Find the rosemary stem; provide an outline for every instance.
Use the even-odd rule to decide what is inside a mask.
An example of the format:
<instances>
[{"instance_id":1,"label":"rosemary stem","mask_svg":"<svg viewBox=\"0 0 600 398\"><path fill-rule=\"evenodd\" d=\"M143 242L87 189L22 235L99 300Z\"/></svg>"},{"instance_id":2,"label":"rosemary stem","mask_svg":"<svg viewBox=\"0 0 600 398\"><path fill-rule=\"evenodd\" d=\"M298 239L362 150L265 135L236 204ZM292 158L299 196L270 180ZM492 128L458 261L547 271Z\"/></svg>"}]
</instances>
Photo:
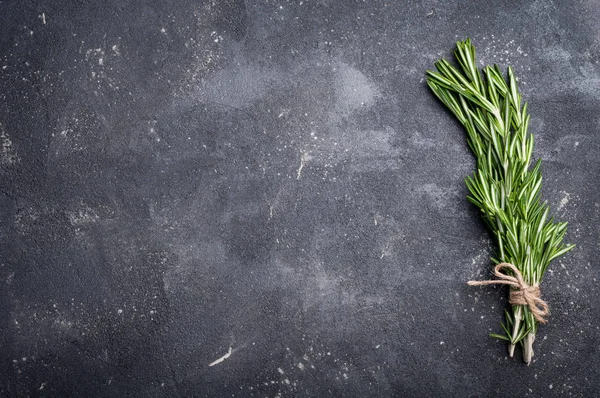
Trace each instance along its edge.
<instances>
[{"instance_id":1,"label":"rosemary stem","mask_svg":"<svg viewBox=\"0 0 600 398\"><path fill-rule=\"evenodd\" d=\"M533 343L535 339L536 335L535 332L531 331L533 332L528 333L526 337L523 340L523 360L528 364L526 365L530 365L532 358L534 354L533 349Z\"/></svg>"},{"instance_id":2,"label":"rosemary stem","mask_svg":"<svg viewBox=\"0 0 600 398\"><path fill-rule=\"evenodd\" d=\"M513 357L514 353L515 346L517 339L520 327L520 325L522 318L522 306L518 306L514 315L514 321L512 333L511 338L511 344L510 342L508 349L510 358L511 357Z\"/></svg>"}]
</instances>

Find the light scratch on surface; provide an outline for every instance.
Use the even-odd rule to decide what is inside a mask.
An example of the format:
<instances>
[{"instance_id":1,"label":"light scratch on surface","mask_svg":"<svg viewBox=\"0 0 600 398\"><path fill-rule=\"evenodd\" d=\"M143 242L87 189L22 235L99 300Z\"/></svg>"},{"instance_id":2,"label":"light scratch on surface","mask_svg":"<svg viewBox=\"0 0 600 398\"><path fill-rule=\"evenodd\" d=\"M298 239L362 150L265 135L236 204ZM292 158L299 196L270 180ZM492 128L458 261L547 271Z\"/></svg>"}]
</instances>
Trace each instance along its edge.
<instances>
[{"instance_id":1,"label":"light scratch on surface","mask_svg":"<svg viewBox=\"0 0 600 398\"><path fill-rule=\"evenodd\" d=\"M228 352L220 358L214 361L208 365L210 367L222 363L222 362L230 357L232 353L232 348L230 345Z\"/></svg>"},{"instance_id":2,"label":"light scratch on surface","mask_svg":"<svg viewBox=\"0 0 600 398\"><path fill-rule=\"evenodd\" d=\"M43 25L46 25L46 18L45 13L42 13L41 16Z\"/></svg>"},{"instance_id":3,"label":"light scratch on surface","mask_svg":"<svg viewBox=\"0 0 600 398\"><path fill-rule=\"evenodd\" d=\"M389 240L386 244L385 248L382 251L380 257L380 259L383 259L385 256L390 254L389 247L390 249L390 244Z\"/></svg>"},{"instance_id":4,"label":"light scratch on surface","mask_svg":"<svg viewBox=\"0 0 600 398\"><path fill-rule=\"evenodd\" d=\"M307 158L306 154L302 153L301 156L300 161L300 165L297 171L297 180L300 180L302 171L305 165L306 160Z\"/></svg>"}]
</instances>

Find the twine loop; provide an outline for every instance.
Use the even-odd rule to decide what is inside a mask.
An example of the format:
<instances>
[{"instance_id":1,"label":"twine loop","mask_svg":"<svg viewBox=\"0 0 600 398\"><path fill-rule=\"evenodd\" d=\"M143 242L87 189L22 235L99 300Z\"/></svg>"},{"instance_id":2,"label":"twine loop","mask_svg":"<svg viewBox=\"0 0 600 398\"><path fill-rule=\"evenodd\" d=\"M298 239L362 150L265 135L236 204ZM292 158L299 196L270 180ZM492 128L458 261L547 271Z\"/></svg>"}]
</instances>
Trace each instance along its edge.
<instances>
[{"instance_id":1,"label":"twine loop","mask_svg":"<svg viewBox=\"0 0 600 398\"><path fill-rule=\"evenodd\" d=\"M467 284L471 286L477 286L499 284L508 285L512 287L509 297L509 303L513 305L522 305L527 306L534 317L538 322L543 323L548 322L545 318L549 313L549 308L547 303L539 297L541 293L539 286L527 284L523 279L522 275L518 268L512 264L508 263L499 263L494 270L494 274L498 279L493 280L475 281L468 281ZM512 270L513 276L500 271L504 269Z\"/></svg>"}]
</instances>

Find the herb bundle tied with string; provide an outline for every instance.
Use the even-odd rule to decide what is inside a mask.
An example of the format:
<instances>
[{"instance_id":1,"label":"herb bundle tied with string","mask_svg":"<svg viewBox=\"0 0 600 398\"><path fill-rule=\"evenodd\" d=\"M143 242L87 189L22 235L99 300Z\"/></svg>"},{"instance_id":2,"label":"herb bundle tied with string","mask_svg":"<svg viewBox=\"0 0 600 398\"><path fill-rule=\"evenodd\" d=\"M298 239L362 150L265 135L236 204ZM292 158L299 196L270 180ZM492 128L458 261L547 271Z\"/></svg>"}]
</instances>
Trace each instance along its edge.
<instances>
[{"instance_id":1,"label":"herb bundle tied with string","mask_svg":"<svg viewBox=\"0 0 600 398\"><path fill-rule=\"evenodd\" d=\"M549 206L540 199L542 180L540 159L530 168L535 139L528 131L529 116L527 112L527 104L522 104L513 70L509 66L506 81L497 65L484 67L480 73L476 63L475 48L468 39L458 43L455 53L460 69L453 66L443 58L435 63L437 71L427 71L428 86L458 119L467 131L467 143L476 157L476 172L465 179L470 194L467 199L480 209L483 218L498 244L497 256L491 260L496 264L494 274L497 279L485 281L469 281L469 285L509 284L511 309L505 311L506 321L501 325L505 333L491 336L509 341L509 356L513 356L516 344L522 344L524 362L530 365L533 355L533 346L539 323L545 323L550 308L540 297L540 284L550 262L572 249L575 245L566 245L562 243L567 227L567 222L555 222L553 218L549 218Z\"/></svg>"}]
</instances>

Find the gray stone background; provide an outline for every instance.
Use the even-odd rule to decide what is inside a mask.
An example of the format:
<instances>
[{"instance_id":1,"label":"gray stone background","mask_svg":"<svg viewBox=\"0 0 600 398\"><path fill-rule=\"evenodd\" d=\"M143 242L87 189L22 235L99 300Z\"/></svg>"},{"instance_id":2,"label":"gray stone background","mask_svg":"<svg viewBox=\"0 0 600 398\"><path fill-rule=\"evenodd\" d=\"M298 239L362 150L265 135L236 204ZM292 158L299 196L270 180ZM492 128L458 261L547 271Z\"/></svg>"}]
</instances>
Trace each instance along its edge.
<instances>
[{"instance_id":1,"label":"gray stone background","mask_svg":"<svg viewBox=\"0 0 600 398\"><path fill-rule=\"evenodd\" d=\"M310 0L161 2L112 0L87 2L1 1L0 6L0 377L1 396L288 397L596 396L600 387L598 280L600 100L600 4L596 1L354 1ZM544 195L557 218L571 223L566 241L578 244L576 250L552 264L541 288L553 311L549 325L540 328L533 365L506 356L506 345L487 336L500 331L507 291L497 287L469 288L464 281L489 276L493 245L474 207L467 202L464 179L475 167L462 130L425 86L424 74L439 57L451 57L455 41L472 37L482 64L513 65L532 116L530 128L536 138L535 157L543 159Z\"/></svg>"}]
</instances>

